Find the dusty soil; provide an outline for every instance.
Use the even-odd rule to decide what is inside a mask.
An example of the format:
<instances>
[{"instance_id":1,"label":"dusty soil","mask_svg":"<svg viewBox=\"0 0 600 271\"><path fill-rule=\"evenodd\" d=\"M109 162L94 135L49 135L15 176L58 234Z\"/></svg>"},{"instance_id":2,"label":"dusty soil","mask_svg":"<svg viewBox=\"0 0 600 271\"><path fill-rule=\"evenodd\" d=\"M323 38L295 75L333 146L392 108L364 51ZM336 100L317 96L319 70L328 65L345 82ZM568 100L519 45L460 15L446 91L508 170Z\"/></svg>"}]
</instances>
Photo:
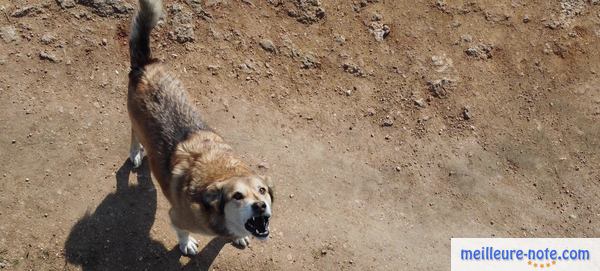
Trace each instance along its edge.
<instances>
[{"instance_id":1,"label":"dusty soil","mask_svg":"<svg viewBox=\"0 0 600 271\"><path fill-rule=\"evenodd\" d=\"M152 37L154 51L183 81L208 123L222 134L252 166L275 178L276 194L271 240L264 242L254 241L249 249L239 250L221 240L198 236L202 253L192 259L180 256L167 216L168 205L145 167L132 173L128 161L129 126L125 107L128 61L126 38L135 0L0 1L0 268L17 270L449 270L450 237L600 237L599 145L600 141L600 4L588 0L436 1L197 0L165 0L166 17Z\"/></svg>"}]
</instances>

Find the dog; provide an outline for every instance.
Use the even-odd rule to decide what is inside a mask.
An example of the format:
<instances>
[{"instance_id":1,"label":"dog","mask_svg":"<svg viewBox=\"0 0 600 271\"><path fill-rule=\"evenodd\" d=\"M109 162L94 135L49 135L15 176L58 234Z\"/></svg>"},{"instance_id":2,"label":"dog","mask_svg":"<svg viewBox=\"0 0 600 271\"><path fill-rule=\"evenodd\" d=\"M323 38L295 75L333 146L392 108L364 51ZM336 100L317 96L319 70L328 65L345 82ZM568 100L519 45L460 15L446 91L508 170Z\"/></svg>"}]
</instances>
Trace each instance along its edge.
<instances>
[{"instance_id":1,"label":"dog","mask_svg":"<svg viewBox=\"0 0 600 271\"><path fill-rule=\"evenodd\" d=\"M194 255L198 253L197 242L189 233L197 233L231 238L234 245L241 248L248 246L251 235L259 239L267 239L269 235L269 223L272 213L273 191L268 178L258 175L234 155L231 147L224 142L223 138L210 129L201 119L199 114L192 104L182 84L156 59L152 58L150 46L150 34L162 14L162 0L139 0L139 8L132 24L129 40L130 58L130 66L127 105L132 128L130 153L129 158L135 167L139 167L145 155L148 159L151 171L171 205L169 216L177 235L180 250L185 255Z\"/></svg>"}]
</instances>

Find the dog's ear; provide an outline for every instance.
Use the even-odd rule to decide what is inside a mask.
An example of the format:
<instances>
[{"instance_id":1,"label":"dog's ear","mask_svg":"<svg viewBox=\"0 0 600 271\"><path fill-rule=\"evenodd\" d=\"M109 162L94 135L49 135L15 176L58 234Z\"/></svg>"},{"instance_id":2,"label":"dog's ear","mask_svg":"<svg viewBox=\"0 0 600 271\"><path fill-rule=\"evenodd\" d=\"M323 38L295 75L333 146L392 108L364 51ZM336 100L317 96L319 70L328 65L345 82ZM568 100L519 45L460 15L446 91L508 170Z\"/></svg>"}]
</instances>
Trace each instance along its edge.
<instances>
[{"instance_id":1,"label":"dog's ear","mask_svg":"<svg viewBox=\"0 0 600 271\"><path fill-rule=\"evenodd\" d=\"M261 176L261 177L264 181L267 186L269 195L270 195L271 201L272 204L274 202L274 198L273 183L270 177L268 176Z\"/></svg>"},{"instance_id":2,"label":"dog's ear","mask_svg":"<svg viewBox=\"0 0 600 271\"><path fill-rule=\"evenodd\" d=\"M221 183L217 182L210 185L203 189L201 189L193 193L192 198L195 201L203 205L207 210L211 210L220 213L224 213L224 196Z\"/></svg>"}]
</instances>

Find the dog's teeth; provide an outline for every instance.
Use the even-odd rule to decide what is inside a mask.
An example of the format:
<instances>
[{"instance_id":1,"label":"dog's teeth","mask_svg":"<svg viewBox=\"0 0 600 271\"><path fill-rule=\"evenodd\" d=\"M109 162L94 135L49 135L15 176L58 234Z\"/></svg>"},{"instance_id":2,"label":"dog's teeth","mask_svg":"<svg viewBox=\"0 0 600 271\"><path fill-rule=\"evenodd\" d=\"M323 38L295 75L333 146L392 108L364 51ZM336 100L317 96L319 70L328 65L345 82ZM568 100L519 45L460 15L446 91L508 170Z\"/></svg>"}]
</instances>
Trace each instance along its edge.
<instances>
[{"instance_id":1,"label":"dog's teeth","mask_svg":"<svg viewBox=\"0 0 600 271\"><path fill-rule=\"evenodd\" d=\"M258 234L260 234L258 230L256 230L254 231Z\"/></svg>"}]
</instances>

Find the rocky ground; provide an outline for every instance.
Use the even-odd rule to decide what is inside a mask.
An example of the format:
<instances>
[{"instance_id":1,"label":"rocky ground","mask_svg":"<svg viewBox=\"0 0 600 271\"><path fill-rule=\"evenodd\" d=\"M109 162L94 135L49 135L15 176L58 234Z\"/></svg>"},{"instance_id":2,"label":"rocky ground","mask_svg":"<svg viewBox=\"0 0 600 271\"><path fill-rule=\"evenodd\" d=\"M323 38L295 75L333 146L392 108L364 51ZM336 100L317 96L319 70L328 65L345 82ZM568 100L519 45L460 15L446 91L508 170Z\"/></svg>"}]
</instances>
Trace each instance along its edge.
<instances>
[{"instance_id":1,"label":"rocky ground","mask_svg":"<svg viewBox=\"0 0 600 271\"><path fill-rule=\"evenodd\" d=\"M273 177L277 188L271 239L265 242L254 241L249 249L238 250L223 240L199 236L202 253L192 259L180 256L167 217L168 205L146 168L132 173L128 162L129 126L125 105L128 66L127 35L136 4L135 0L0 0L0 269L21 270L448 270L451 237L598 237L600 233L599 165L600 99L600 1L593 0L434 1L353 0L345 1L294 0L164 0L165 17L151 38L155 56L163 60L184 83L209 124L222 134L255 169Z\"/></svg>"}]
</instances>

